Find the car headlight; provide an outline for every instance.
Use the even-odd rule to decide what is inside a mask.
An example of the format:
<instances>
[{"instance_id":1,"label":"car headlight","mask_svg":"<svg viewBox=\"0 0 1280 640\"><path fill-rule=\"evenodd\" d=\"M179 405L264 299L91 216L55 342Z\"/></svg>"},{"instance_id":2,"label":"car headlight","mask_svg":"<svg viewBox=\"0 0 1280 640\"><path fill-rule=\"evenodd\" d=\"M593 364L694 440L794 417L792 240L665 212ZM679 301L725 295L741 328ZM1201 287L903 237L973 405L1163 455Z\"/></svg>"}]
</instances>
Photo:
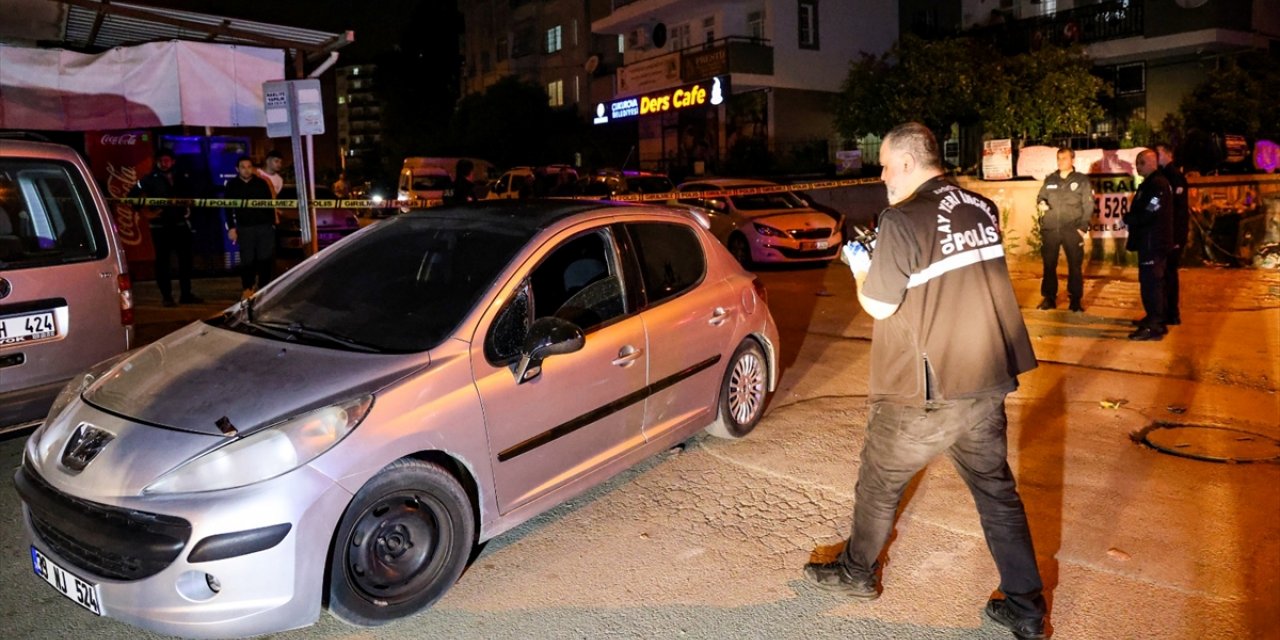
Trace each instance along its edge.
<instances>
[{"instance_id":1,"label":"car headlight","mask_svg":"<svg viewBox=\"0 0 1280 640\"><path fill-rule=\"evenodd\" d=\"M56 397L44 421L45 425L53 423L73 401L79 398L95 382L111 370L114 366L132 355L134 351L128 351L109 358L95 365L88 370L73 377L62 389Z\"/></svg>"},{"instance_id":2,"label":"car headlight","mask_svg":"<svg viewBox=\"0 0 1280 640\"><path fill-rule=\"evenodd\" d=\"M368 395L296 416L238 439L191 460L169 472L145 488L144 493L183 493L221 490L249 485L282 475L308 463L338 443L356 427L367 414L373 403L373 397Z\"/></svg>"},{"instance_id":3,"label":"car headlight","mask_svg":"<svg viewBox=\"0 0 1280 640\"><path fill-rule=\"evenodd\" d=\"M752 224L756 232L761 235L765 236L785 238L786 234L782 231L766 225L756 222Z\"/></svg>"}]
</instances>

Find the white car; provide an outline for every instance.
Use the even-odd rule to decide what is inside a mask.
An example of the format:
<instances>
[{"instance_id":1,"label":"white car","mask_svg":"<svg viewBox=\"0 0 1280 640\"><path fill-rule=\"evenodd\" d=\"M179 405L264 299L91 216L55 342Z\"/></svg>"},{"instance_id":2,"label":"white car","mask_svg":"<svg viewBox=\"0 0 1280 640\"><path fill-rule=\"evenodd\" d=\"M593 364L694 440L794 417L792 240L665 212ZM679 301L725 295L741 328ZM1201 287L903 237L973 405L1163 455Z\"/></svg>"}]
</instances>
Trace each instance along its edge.
<instances>
[{"instance_id":1,"label":"white car","mask_svg":"<svg viewBox=\"0 0 1280 640\"><path fill-rule=\"evenodd\" d=\"M742 189L759 189L757 193L704 198L700 197L680 198L677 202L704 211L711 220L711 232L727 246L731 254L744 266L765 262L779 263L829 261L837 255L843 240L843 230L831 216L811 208L802 200L776 183L762 180L718 178L694 180L681 184L677 191L684 193Z\"/></svg>"}]
</instances>

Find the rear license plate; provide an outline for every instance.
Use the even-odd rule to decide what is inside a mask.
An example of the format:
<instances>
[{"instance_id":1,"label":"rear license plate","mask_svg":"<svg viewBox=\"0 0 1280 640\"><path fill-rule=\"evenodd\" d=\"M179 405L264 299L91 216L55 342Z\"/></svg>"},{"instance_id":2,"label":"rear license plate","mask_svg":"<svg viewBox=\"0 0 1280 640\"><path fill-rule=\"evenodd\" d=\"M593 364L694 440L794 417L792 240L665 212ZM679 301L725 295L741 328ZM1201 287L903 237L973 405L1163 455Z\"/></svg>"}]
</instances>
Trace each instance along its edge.
<instances>
[{"instance_id":1,"label":"rear license plate","mask_svg":"<svg viewBox=\"0 0 1280 640\"><path fill-rule=\"evenodd\" d=\"M0 346L38 341L58 337L58 332L52 311L36 313L10 316L0 318Z\"/></svg>"},{"instance_id":2,"label":"rear license plate","mask_svg":"<svg viewBox=\"0 0 1280 640\"><path fill-rule=\"evenodd\" d=\"M98 616L102 615L100 604L101 599L99 586L85 581L59 566L32 545L31 550L31 558L35 574L40 577L69 599Z\"/></svg>"}]
</instances>

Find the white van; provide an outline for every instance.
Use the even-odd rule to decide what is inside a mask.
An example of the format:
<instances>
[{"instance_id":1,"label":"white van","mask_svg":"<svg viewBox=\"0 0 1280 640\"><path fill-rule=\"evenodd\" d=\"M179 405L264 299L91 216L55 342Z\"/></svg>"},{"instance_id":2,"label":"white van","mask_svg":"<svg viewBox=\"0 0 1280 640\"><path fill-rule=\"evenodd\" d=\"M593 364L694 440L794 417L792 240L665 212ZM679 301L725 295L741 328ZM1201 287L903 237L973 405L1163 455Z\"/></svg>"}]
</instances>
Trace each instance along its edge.
<instances>
[{"instance_id":1,"label":"white van","mask_svg":"<svg viewBox=\"0 0 1280 640\"><path fill-rule=\"evenodd\" d=\"M0 138L0 434L41 422L68 380L95 364L130 348L133 341L133 303L126 260L103 196L77 152L62 145Z\"/></svg>"},{"instance_id":2,"label":"white van","mask_svg":"<svg viewBox=\"0 0 1280 640\"><path fill-rule=\"evenodd\" d=\"M460 157L406 157L399 177L398 196L399 200L411 200L415 199L434 200L442 199L446 193L452 191L455 169ZM473 164L472 182L478 185L485 184L491 177L493 165L485 160L468 158Z\"/></svg>"}]
</instances>

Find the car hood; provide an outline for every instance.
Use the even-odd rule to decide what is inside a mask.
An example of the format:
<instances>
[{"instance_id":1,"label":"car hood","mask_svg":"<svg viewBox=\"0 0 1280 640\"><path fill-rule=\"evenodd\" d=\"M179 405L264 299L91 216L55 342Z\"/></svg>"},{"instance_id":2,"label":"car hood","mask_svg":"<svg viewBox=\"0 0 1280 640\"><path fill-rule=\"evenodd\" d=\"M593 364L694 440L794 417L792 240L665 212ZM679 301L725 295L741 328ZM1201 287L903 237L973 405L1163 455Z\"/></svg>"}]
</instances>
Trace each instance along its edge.
<instances>
[{"instance_id":1,"label":"car hood","mask_svg":"<svg viewBox=\"0 0 1280 640\"><path fill-rule=\"evenodd\" d=\"M244 334L196 322L148 346L116 365L83 395L86 401L103 410L142 422L199 434L223 435L217 423L225 417L240 434L246 434L298 414L378 390L430 363L427 354L393 355L359 353L288 343Z\"/></svg>"},{"instance_id":2,"label":"car hood","mask_svg":"<svg viewBox=\"0 0 1280 640\"><path fill-rule=\"evenodd\" d=\"M830 216L811 209L786 209L780 210L738 211L740 215L748 221L759 222L782 229L821 228L833 228L835 223Z\"/></svg>"}]
</instances>

